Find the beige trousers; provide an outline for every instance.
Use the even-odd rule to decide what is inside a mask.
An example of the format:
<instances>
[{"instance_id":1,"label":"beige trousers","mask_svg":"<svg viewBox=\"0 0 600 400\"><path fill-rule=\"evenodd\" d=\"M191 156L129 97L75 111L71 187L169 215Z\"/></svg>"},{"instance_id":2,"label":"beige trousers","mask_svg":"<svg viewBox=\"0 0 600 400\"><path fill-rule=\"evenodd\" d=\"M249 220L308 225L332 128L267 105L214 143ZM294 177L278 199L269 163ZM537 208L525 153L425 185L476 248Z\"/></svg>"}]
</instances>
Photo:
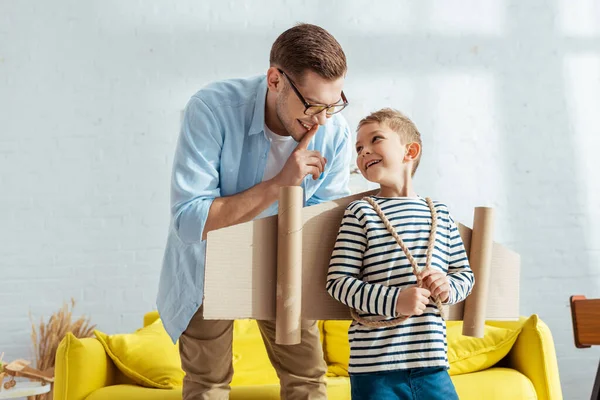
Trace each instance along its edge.
<instances>
[{"instance_id":1,"label":"beige trousers","mask_svg":"<svg viewBox=\"0 0 600 400\"><path fill-rule=\"evenodd\" d=\"M186 374L183 383L183 400L225 400L229 398L230 384L233 376L232 355L233 321L227 320L204 320L202 314L204 307L200 307L179 340L182 368ZM297 345L279 345L275 343L275 321L257 321L270 360L280 379L282 400L317 400L326 399L326 390L325 379L326 367L320 342L317 321L303 324L301 335L301 343Z\"/></svg>"}]
</instances>

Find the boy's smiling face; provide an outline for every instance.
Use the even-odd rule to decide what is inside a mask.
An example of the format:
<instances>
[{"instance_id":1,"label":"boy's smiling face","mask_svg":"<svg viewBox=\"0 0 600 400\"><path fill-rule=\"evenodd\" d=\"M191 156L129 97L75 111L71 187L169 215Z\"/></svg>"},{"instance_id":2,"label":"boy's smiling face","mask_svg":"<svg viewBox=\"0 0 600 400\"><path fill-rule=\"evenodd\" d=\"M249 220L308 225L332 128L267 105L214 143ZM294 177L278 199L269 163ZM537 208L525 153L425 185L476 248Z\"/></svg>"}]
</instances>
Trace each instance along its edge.
<instances>
[{"instance_id":1,"label":"boy's smiling face","mask_svg":"<svg viewBox=\"0 0 600 400\"><path fill-rule=\"evenodd\" d=\"M370 122L361 126L357 133L357 140L356 144L357 158L356 163L363 176L368 180L379 184L383 187L392 187L405 184L407 179L411 178L412 162L420 154L420 147L417 143L403 144L400 134L389 129L386 125L375 122Z\"/></svg>"}]
</instances>

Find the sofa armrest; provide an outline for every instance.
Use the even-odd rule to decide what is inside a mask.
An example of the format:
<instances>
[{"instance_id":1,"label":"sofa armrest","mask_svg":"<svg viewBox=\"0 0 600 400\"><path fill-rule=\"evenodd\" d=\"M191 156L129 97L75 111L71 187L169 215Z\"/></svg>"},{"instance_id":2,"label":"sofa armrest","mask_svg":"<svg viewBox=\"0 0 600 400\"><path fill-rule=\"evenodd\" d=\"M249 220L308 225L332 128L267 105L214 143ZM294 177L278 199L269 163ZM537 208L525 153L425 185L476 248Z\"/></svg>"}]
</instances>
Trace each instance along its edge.
<instances>
[{"instance_id":1,"label":"sofa armrest","mask_svg":"<svg viewBox=\"0 0 600 400\"><path fill-rule=\"evenodd\" d=\"M534 314L529 319L523 326L522 330L507 357L511 367L522 373L532 381L538 396L538 400L563 400L555 349L552 335L547 325Z\"/></svg>"},{"instance_id":2,"label":"sofa armrest","mask_svg":"<svg viewBox=\"0 0 600 400\"><path fill-rule=\"evenodd\" d=\"M55 400L83 400L91 393L100 388L114 384L117 376L117 369L105 351L101 343L96 338L87 338L79 339L69 332L63 339L58 347L55 360L55 380L53 392Z\"/></svg>"}]
</instances>

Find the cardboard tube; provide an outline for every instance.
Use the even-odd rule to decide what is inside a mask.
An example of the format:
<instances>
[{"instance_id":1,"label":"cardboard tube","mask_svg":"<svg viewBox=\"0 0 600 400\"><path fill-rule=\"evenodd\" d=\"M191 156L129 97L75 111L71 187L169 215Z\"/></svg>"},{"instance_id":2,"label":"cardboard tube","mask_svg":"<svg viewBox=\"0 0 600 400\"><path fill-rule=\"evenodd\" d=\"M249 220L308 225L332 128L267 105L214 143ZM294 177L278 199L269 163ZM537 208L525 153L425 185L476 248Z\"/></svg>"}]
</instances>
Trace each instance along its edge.
<instances>
[{"instance_id":1,"label":"cardboard tube","mask_svg":"<svg viewBox=\"0 0 600 400\"><path fill-rule=\"evenodd\" d=\"M474 219L471 242L470 257L470 265L475 277L475 284L471 293L465 301L463 321L463 335L482 338L484 336L484 332L491 267L493 242L494 218L494 209L486 207L475 207Z\"/></svg>"},{"instance_id":2,"label":"cardboard tube","mask_svg":"<svg viewBox=\"0 0 600 400\"><path fill-rule=\"evenodd\" d=\"M284 345L299 344L301 340L302 266L302 224L303 190L300 186L281 187L279 195L278 230L277 275L276 302L276 343Z\"/></svg>"}]
</instances>

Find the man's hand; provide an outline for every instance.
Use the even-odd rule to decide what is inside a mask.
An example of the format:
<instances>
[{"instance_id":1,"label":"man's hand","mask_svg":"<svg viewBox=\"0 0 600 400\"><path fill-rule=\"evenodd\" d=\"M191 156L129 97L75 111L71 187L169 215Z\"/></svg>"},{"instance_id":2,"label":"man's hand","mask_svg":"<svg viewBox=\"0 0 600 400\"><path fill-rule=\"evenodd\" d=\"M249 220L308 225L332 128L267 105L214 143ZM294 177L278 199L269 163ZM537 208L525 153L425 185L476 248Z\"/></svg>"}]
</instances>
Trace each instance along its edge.
<instances>
[{"instance_id":1,"label":"man's hand","mask_svg":"<svg viewBox=\"0 0 600 400\"><path fill-rule=\"evenodd\" d=\"M215 198L210 208L204 229L202 239L205 240L208 232L225 227L249 221L253 219L278 199L280 186L299 186L306 175L312 174L314 179L318 179L324 168L327 161L318 151L308 151L307 148L310 141L318 129L318 123L311 130L306 133L288 159L281 172L272 179L260 183L240 193L230 196L224 196Z\"/></svg>"},{"instance_id":2,"label":"man's hand","mask_svg":"<svg viewBox=\"0 0 600 400\"><path fill-rule=\"evenodd\" d=\"M317 180L324 170L327 160L323 157L319 151L312 151L306 150L310 141L314 136L319 128L319 124L315 124L304 136L299 143L286 162L280 173L272 179L278 186L299 186L306 175L312 174L313 179Z\"/></svg>"},{"instance_id":3,"label":"man's hand","mask_svg":"<svg viewBox=\"0 0 600 400\"><path fill-rule=\"evenodd\" d=\"M409 316L416 315L414 316L422 315L426 308L426 306L429 302L430 291L426 289L414 286L403 290L398 295L396 307L397 314L405 316Z\"/></svg>"},{"instance_id":4,"label":"man's hand","mask_svg":"<svg viewBox=\"0 0 600 400\"><path fill-rule=\"evenodd\" d=\"M432 297L438 297L442 303L445 303L448 299L450 295L450 286L449 281L447 276L444 272L436 270L429 268L421 273L420 277L421 277L424 287L428 289L431 293Z\"/></svg>"}]
</instances>

